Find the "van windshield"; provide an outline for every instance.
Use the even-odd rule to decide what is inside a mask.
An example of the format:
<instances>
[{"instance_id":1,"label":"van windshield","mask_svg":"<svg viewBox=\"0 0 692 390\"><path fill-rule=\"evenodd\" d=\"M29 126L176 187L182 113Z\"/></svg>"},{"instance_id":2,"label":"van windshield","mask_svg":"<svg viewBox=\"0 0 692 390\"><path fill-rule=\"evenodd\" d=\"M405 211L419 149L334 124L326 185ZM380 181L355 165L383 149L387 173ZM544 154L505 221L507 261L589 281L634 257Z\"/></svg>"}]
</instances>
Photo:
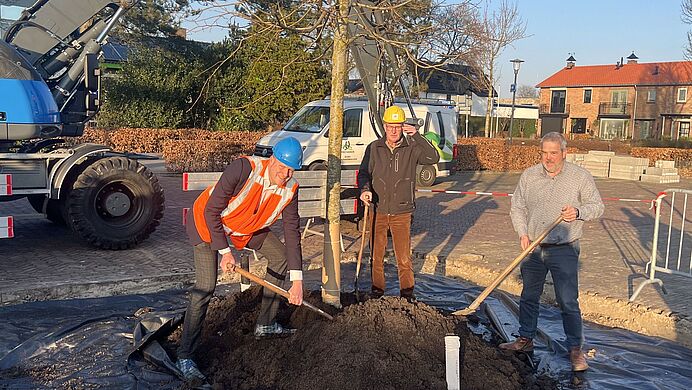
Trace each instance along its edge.
<instances>
[{"instance_id":1,"label":"van windshield","mask_svg":"<svg viewBox=\"0 0 692 390\"><path fill-rule=\"evenodd\" d=\"M329 107L315 106L305 106L290 119L284 127L284 131L291 131L313 133L318 133L328 124L330 116L330 111Z\"/></svg>"}]
</instances>

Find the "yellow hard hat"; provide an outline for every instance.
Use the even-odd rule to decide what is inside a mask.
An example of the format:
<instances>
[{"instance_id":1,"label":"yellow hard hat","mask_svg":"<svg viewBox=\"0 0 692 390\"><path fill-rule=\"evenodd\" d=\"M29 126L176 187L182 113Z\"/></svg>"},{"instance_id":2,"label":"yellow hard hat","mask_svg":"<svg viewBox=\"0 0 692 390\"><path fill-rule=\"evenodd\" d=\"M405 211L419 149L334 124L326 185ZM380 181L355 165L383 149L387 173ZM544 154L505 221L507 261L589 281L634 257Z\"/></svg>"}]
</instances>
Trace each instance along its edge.
<instances>
[{"instance_id":1,"label":"yellow hard hat","mask_svg":"<svg viewBox=\"0 0 692 390\"><path fill-rule=\"evenodd\" d=\"M393 105L386 109L384 113L383 121L386 123L394 123L396 124L400 123L404 123L406 119L405 113L403 109L397 106Z\"/></svg>"}]
</instances>

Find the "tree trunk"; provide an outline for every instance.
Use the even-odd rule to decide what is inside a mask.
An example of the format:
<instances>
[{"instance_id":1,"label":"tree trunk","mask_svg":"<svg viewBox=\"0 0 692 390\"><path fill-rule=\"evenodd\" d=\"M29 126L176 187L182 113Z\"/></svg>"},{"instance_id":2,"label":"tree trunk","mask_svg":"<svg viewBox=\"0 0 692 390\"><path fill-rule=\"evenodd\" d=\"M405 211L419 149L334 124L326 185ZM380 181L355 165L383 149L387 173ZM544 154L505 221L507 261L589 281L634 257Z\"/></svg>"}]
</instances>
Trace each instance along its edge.
<instances>
[{"instance_id":1,"label":"tree trunk","mask_svg":"<svg viewBox=\"0 0 692 390\"><path fill-rule=\"evenodd\" d=\"M329 144L328 149L327 203L327 224L324 236L324 249L322 273L322 301L336 307L341 307L340 298L340 262L341 258L340 241L340 196L341 156L343 125L343 103L347 70L347 47L348 41L346 24L348 16L349 0L338 0L339 14L335 19L332 64L332 79L330 109Z\"/></svg>"},{"instance_id":2,"label":"tree trunk","mask_svg":"<svg viewBox=\"0 0 692 390\"><path fill-rule=\"evenodd\" d=\"M489 74L488 95L486 103L485 131L485 137L492 137L492 126L491 117L493 105L493 96L494 98L493 89L493 68L492 63L489 69Z\"/></svg>"}]
</instances>

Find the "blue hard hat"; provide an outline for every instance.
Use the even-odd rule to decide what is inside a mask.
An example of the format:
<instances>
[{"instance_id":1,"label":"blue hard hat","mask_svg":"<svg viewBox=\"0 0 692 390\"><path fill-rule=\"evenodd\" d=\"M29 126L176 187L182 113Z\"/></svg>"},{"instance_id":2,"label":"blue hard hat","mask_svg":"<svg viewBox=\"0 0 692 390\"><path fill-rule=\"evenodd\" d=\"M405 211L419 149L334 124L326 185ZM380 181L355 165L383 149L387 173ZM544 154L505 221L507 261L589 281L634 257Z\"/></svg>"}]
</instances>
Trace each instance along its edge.
<instances>
[{"instance_id":1,"label":"blue hard hat","mask_svg":"<svg viewBox=\"0 0 692 390\"><path fill-rule=\"evenodd\" d=\"M302 166L303 154L303 150L297 139L293 137L287 137L278 142L273 148L273 156L279 161L290 168L296 170L300 169Z\"/></svg>"}]
</instances>

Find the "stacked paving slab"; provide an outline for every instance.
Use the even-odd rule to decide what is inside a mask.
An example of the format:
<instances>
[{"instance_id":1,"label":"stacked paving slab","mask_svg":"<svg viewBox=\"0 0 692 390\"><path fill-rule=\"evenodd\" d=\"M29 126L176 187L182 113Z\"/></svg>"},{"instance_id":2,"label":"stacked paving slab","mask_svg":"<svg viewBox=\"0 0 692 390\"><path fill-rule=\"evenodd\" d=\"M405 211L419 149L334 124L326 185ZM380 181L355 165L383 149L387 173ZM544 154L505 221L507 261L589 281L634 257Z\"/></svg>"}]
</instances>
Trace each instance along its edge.
<instances>
[{"instance_id":1,"label":"stacked paving slab","mask_svg":"<svg viewBox=\"0 0 692 390\"><path fill-rule=\"evenodd\" d=\"M584 156L587 154L580 154L576 153L578 154L567 154L567 156L566 161L574 164L581 167L583 166Z\"/></svg>"},{"instance_id":2,"label":"stacked paving slab","mask_svg":"<svg viewBox=\"0 0 692 390\"><path fill-rule=\"evenodd\" d=\"M595 177L608 177L609 173L610 161L614 156L616 152L600 151L589 151L587 155L585 153L581 166L587 170Z\"/></svg>"},{"instance_id":3,"label":"stacked paving slab","mask_svg":"<svg viewBox=\"0 0 692 390\"><path fill-rule=\"evenodd\" d=\"M608 177L618 179L639 181L641 176L645 171L649 164L649 159L644 158L613 156L610 161L610 165Z\"/></svg>"},{"instance_id":4,"label":"stacked paving slab","mask_svg":"<svg viewBox=\"0 0 692 390\"><path fill-rule=\"evenodd\" d=\"M647 167L645 173L641 175L641 181L653 183L677 183L681 180L676 167L675 169L675 161L665 160L659 160L655 162L655 167Z\"/></svg>"}]
</instances>

